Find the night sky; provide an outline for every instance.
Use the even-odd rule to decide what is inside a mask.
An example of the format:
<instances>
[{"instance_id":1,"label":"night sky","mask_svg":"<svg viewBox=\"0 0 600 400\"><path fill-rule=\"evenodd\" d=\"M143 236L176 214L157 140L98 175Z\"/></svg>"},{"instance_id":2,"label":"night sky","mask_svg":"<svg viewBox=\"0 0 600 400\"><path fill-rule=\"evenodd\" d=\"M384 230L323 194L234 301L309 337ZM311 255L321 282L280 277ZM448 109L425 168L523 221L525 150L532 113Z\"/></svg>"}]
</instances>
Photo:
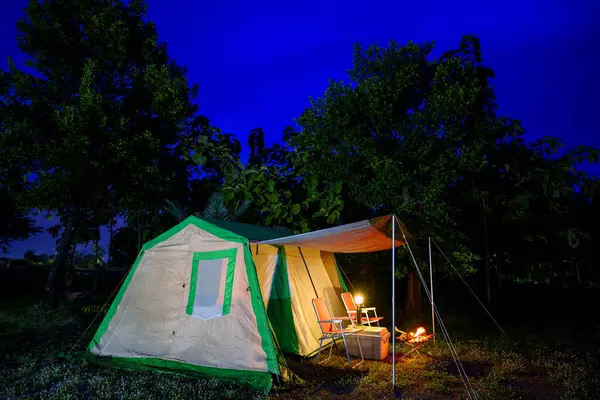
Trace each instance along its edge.
<instances>
[{"instance_id":1,"label":"night sky","mask_svg":"<svg viewBox=\"0 0 600 400\"><path fill-rule=\"evenodd\" d=\"M170 55L188 68L189 81L200 84L200 111L225 132L233 133L245 144L250 129L263 127L268 144L280 140L282 131L308 106L308 96L320 96L326 88L328 79L346 79L346 71L351 65L352 46L356 42L385 45L393 38L402 45L410 41L436 41L436 54L458 45L462 34L475 34L481 38L485 63L496 72L494 85L501 113L522 120L529 139L549 135L564 138L568 146L583 145L600 146L598 127L600 80L600 3L591 0L557 1L519 1L507 0L500 2L470 1L373 2L343 1L326 2L308 1L297 2L233 1L222 3L193 0L149 0L149 18L156 23L160 39L167 42ZM23 0L0 0L0 55L13 57L19 65L23 58L17 48L15 24L27 2ZM29 248L43 253L53 251L54 241L47 235L39 235L25 242L14 243L8 256L19 257ZM40 225L48 227L54 223L39 217ZM0 67L5 68L8 62L3 57Z\"/></svg>"}]
</instances>

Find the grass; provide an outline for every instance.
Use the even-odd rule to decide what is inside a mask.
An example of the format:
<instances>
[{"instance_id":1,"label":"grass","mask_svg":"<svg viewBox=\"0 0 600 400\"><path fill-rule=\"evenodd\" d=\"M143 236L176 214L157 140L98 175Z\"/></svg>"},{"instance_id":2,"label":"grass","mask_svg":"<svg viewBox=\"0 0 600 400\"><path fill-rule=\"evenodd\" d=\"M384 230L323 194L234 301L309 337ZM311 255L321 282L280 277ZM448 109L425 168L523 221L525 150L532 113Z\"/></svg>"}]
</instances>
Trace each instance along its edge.
<instances>
[{"instance_id":1,"label":"grass","mask_svg":"<svg viewBox=\"0 0 600 400\"><path fill-rule=\"evenodd\" d=\"M12 306L0 312L0 399L264 399L262 394L240 386L170 374L126 371L94 365L83 359L66 360L58 356L76 343L89 323L90 318L74 309L67 309L52 314L32 306ZM536 330L521 328L508 331L508 338L495 336L479 337L475 340L455 340L456 347L472 385L480 399L581 399L600 398L600 378L598 364L598 331L597 327L583 328L570 332L546 328ZM338 346L332 358L317 365L316 360L289 359L290 368L305 381L304 385L275 387L268 398L275 399L332 399L337 398L362 399L368 398L445 399L465 398L464 388L445 342L428 343L423 349L436 358L413 356L403 359L397 365L397 392L391 392L391 356L382 361L368 361L354 369L348 369L342 346ZM81 344L84 348L93 332L88 332Z\"/></svg>"},{"instance_id":2,"label":"grass","mask_svg":"<svg viewBox=\"0 0 600 400\"><path fill-rule=\"evenodd\" d=\"M540 343L520 342L507 339L487 339L489 340L456 342L456 349L479 399L586 399L597 398L600 394L600 377L592 354L570 348L556 349ZM302 363L307 371L303 377L308 380L307 387L299 391L276 393L273 398L333 398L342 394L347 398L360 399L376 397L382 399L392 398L443 399L466 398L464 387L445 342L439 340L422 348L439 360L416 356L402 359L397 365L397 393L391 393L391 357L383 361L368 361L353 370L348 369L342 350L316 368L313 361L291 364L292 370L301 371Z\"/></svg>"}]
</instances>

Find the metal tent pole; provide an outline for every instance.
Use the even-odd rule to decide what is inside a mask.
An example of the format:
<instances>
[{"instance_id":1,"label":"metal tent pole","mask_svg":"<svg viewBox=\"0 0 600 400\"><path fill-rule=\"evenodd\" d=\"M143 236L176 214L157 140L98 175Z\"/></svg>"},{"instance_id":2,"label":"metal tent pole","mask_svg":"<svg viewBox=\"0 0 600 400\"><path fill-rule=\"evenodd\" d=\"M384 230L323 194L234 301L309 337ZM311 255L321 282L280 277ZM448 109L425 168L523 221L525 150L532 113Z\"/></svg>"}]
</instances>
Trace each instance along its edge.
<instances>
[{"instance_id":1,"label":"metal tent pole","mask_svg":"<svg viewBox=\"0 0 600 400\"><path fill-rule=\"evenodd\" d=\"M431 304L432 326L433 340L435 343L435 322L434 301L434 296L433 279L432 258L431 241L431 237L429 237L429 256L430 278L430 284L431 300Z\"/></svg>"},{"instance_id":2,"label":"metal tent pole","mask_svg":"<svg viewBox=\"0 0 600 400\"><path fill-rule=\"evenodd\" d=\"M396 355L395 340L396 336L395 331L395 220L396 218L394 213L392 216L392 329L392 382L393 388L395 391L396 383Z\"/></svg>"},{"instance_id":3,"label":"metal tent pole","mask_svg":"<svg viewBox=\"0 0 600 400\"><path fill-rule=\"evenodd\" d=\"M319 298L319 296L314 283L305 259L303 255L303 253L300 247L298 247L299 252L302 260L304 264L312 286L314 291L317 298Z\"/></svg>"}]
</instances>

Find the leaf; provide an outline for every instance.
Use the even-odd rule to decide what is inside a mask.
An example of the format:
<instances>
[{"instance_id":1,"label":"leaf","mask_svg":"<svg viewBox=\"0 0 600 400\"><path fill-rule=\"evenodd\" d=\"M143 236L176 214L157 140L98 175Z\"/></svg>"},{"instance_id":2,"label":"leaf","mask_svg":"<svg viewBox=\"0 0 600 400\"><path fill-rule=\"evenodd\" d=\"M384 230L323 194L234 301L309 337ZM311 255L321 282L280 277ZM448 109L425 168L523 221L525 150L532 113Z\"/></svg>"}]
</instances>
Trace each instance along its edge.
<instances>
[{"instance_id":1,"label":"leaf","mask_svg":"<svg viewBox=\"0 0 600 400\"><path fill-rule=\"evenodd\" d=\"M294 215L298 215L300 213L301 209L301 208L300 204L294 204L291 209L291 214Z\"/></svg>"}]
</instances>

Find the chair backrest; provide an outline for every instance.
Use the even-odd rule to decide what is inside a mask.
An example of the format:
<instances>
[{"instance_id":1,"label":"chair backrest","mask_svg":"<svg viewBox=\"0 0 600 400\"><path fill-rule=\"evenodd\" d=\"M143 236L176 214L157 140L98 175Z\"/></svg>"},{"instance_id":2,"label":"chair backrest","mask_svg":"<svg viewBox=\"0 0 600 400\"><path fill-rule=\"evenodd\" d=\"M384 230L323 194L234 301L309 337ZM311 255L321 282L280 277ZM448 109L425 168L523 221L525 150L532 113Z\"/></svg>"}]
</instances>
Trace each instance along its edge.
<instances>
[{"instance_id":1,"label":"chair backrest","mask_svg":"<svg viewBox=\"0 0 600 400\"><path fill-rule=\"evenodd\" d=\"M356 311L357 309L353 298L351 293L347 292L343 293L342 293L341 297L345 307L347 311Z\"/></svg>"},{"instance_id":2,"label":"chair backrest","mask_svg":"<svg viewBox=\"0 0 600 400\"><path fill-rule=\"evenodd\" d=\"M325 298L316 298L312 300L313 305L318 321L331 320L332 317L329 306ZM322 333L327 333L332 331L333 325L332 323L328 323L322 322L324 323L319 323Z\"/></svg>"}]
</instances>

